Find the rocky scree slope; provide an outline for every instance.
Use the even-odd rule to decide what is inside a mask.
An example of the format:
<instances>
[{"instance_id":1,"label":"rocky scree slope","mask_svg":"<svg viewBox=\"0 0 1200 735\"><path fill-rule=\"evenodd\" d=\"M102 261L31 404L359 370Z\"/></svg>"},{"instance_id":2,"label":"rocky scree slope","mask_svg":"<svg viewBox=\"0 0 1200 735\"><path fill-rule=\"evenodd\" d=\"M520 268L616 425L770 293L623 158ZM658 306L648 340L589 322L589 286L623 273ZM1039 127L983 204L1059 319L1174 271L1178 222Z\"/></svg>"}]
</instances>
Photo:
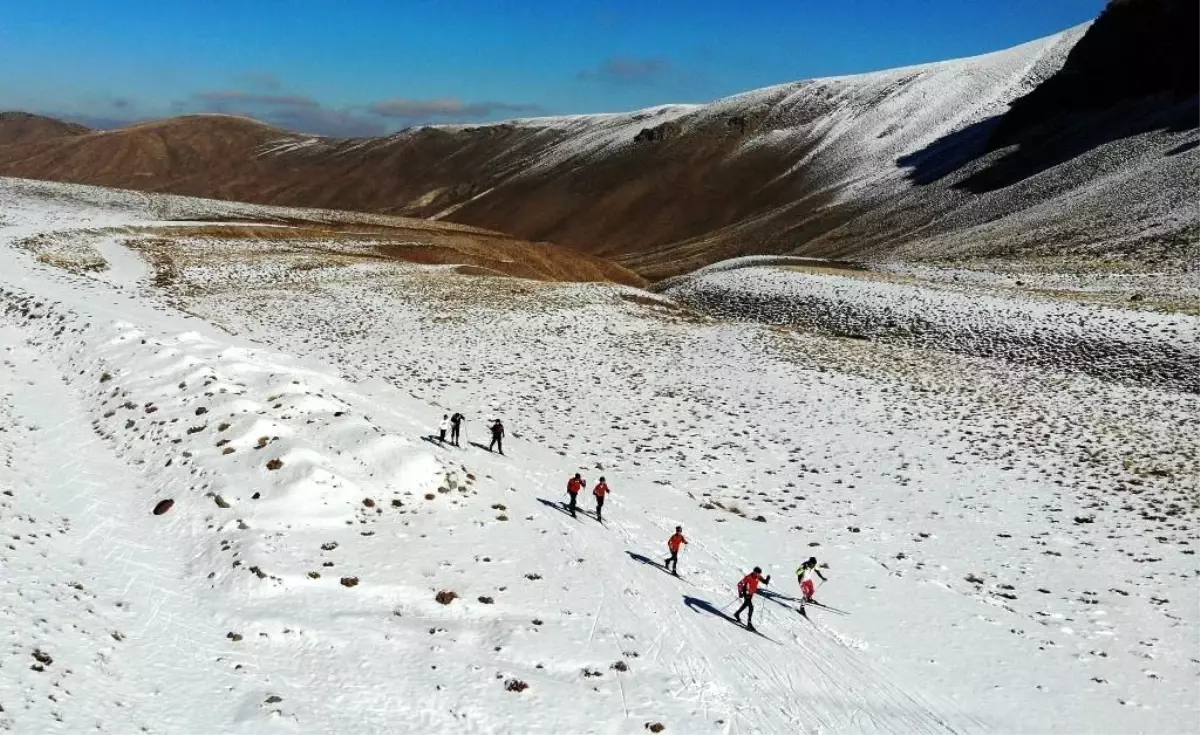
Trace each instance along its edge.
<instances>
[{"instance_id":1,"label":"rocky scree slope","mask_svg":"<svg viewBox=\"0 0 1200 735\"><path fill-rule=\"evenodd\" d=\"M978 284L922 281L879 272L853 271L837 274L801 266L740 264L735 262L666 282L663 294L702 313L722 318L784 326L852 339L995 358L1066 374L1080 372L1115 382L1200 394L1200 318L1184 314L1143 312L1064 299L1030 298L1023 294L983 290Z\"/></svg>"}]
</instances>

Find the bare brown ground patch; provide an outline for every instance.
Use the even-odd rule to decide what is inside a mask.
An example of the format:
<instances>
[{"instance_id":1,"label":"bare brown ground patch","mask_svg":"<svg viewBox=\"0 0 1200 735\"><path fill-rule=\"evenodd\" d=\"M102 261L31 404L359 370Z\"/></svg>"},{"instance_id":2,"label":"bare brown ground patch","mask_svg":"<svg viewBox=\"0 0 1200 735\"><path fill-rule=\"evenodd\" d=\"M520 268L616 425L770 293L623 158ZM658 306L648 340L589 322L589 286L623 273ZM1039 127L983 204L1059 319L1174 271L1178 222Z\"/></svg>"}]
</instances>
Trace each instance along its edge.
<instances>
[{"instance_id":1,"label":"bare brown ground patch","mask_svg":"<svg viewBox=\"0 0 1200 735\"><path fill-rule=\"evenodd\" d=\"M77 274L84 274L103 271L108 268L108 263L92 245L90 237L67 238L47 233L42 233L15 241L18 247L31 253L39 262Z\"/></svg>"},{"instance_id":2,"label":"bare brown ground patch","mask_svg":"<svg viewBox=\"0 0 1200 735\"><path fill-rule=\"evenodd\" d=\"M708 323L710 319L691 309L675 302L656 297L633 293L620 293L619 298L626 302L642 307L642 311L647 315L657 319L675 322L684 322L696 324Z\"/></svg>"},{"instance_id":3,"label":"bare brown ground patch","mask_svg":"<svg viewBox=\"0 0 1200 735\"><path fill-rule=\"evenodd\" d=\"M209 240L224 243L250 244L255 242L270 243L275 249L264 251L264 255L281 255L288 250L319 251L327 254L429 265L456 265L481 269L485 272L535 280L573 282L608 282L644 287L646 281L628 269L606 260L553 244L530 242L471 228L433 223L429 228L413 220L411 226L391 227L373 223L317 223L296 221L286 226L267 223L184 225L135 228L136 232L161 238Z\"/></svg>"},{"instance_id":4,"label":"bare brown ground patch","mask_svg":"<svg viewBox=\"0 0 1200 735\"><path fill-rule=\"evenodd\" d=\"M460 275L484 277L488 277L503 276L504 274L498 272L490 269L476 266L458 266L454 271Z\"/></svg>"}]
</instances>

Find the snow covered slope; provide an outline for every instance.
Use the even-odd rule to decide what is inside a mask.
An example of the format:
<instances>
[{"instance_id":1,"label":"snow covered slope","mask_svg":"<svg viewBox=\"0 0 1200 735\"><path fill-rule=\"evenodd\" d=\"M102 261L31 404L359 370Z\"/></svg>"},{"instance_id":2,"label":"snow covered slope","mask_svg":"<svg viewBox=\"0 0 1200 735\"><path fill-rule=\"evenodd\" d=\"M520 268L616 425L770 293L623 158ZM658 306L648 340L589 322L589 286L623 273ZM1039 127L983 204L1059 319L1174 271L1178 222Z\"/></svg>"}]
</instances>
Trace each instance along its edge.
<instances>
[{"instance_id":1,"label":"snow covered slope","mask_svg":"<svg viewBox=\"0 0 1200 735\"><path fill-rule=\"evenodd\" d=\"M133 240L74 238L70 232L154 223L153 210L99 195L0 182L0 528L1 728L17 732L646 732L776 732L1193 731L1197 723L1196 429L1200 408L1194 395L990 360L707 319L667 299L626 287L463 277L446 268L329 264L296 277L266 250L161 278ZM562 512L564 479L576 471L613 486L603 525ZM754 616L762 637L732 624L733 583L754 564L774 574ZM799 616L791 570L811 553L827 564L818 606ZM443 447L428 435L450 409L469 416L463 448ZM676 524L688 535L677 580L655 567ZM485 421L500 415L510 428L504 457L481 450ZM62 250L49 263L36 260L27 238L51 232ZM73 247L87 252L90 268L71 266Z\"/></svg>"},{"instance_id":2,"label":"snow covered slope","mask_svg":"<svg viewBox=\"0 0 1200 735\"><path fill-rule=\"evenodd\" d=\"M1074 299L1032 298L1026 289L985 288L986 284L958 279L921 280L883 270L830 269L819 261L794 260L792 264L754 265L754 258L709 267L693 275L673 279L661 292L704 313L727 318L794 325L811 331L1036 364L1046 368L1087 372L1107 379L1200 393L1200 317L1129 310L1128 301L1117 306L1083 303ZM1192 299L1200 289L1199 273L1190 279Z\"/></svg>"}]
</instances>

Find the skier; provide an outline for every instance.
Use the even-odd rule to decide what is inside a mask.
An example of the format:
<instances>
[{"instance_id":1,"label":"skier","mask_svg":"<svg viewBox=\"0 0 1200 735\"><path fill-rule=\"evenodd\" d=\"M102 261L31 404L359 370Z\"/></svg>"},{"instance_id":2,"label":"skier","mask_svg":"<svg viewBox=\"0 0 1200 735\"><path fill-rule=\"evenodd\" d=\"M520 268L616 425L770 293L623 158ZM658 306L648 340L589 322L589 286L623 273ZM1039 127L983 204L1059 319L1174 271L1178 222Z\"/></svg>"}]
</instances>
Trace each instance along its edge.
<instances>
[{"instance_id":1,"label":"skier","mask_svg":"<svg viewBox=\"0 0 1200 735\"><path fill-rule=\"evenodd\" d=\"M681 526L677 526L673 535L669 538L667 544L671 555L664 561L664 567L670 571L676 576L678 576L678 553L682 545L690 543L683 535Z\"/></svg>"},{"instance_id":2,"label":"skier","mask_svg":"<svg viewBox=\"0 0 1200 735\"><path fill-rule=\"evenodd\" d=\"M492 438L489 447L489 451L493 451L493 448L498 449L500 454L504 456L502 441L505 434L505 430L501 420L496 418L490 428Z\"/></svg>"},{"instance_id":3,"label":"skier","mask_svg":"<svg viewBox=\"0 0 1200 735\"><path fill-rule=\"evenodd\" d=\"M572 517L576 517L577 501L577 497L580 490L586 487L586 481L581 477L580 473L576 473L573 477L569 479L567 486L567 490L569 497L569 502L568 509Z\"/></svg>"},{"instance_id":4,"label":"skier","mask_svg":"<svg viewBox=\"0 0 1200 735\"><path fill-rule=\"evenodd\" d=\"M602 522L602 508L604 503L605 497L610 491L607 485L604 477L601 477L597 485L594 487L593 492L596 502L596 516L597 520Z\"/></svg>"},{"instance_id":5,"label":"skier","mask_svg":"<svg viewBox=\"0 0 1200 735\"><path fill-rule=\"evenodd\" d=\"M439 440L443 445L446 441L446 436L450 425L449 416L444 414L439 426Z\"/></svg>"},{"instance_id":6,"label":"skier","mask_svg":"<svg viewBox=\"0 0 1200 735\"><path fill-rule=\"evenodd\" d=\"M752 572L745 576L737 585L738 594L743 603L734 615L738 623L742 622L740 617L743 610L747 611L746 628L752 632L756 630L752 623L753 609L753 597L756 593L760 583L766 585L770 585L770 575L763 577L761 567L755 567Z\"/></svg>"},{"instance_id":7,"label":"skier","mask_svg":"<svg viewBox=\"0 0 1200 735\"><path fill-rule=\"evenodd\" d=\"M460 436L461 426L465 418L461 413L456 412L450 417L451 431L451 440L455 447L460 446Z\"/></svg>"},{"instance_id":8,"label":"skier","mask_svg":"<svg viewBox=\"0 0 1200 735\"><path fill-rule=\"evenodd\" d=\"M807 561L803 562L796 570L797 580L802 592L804 602L813 602L813 596L815 591L815 587L811 578L805 578L810 571L814 573L825 583L826 579L817 567L818 563L816 557L810 557Z\"/></svg>"}]
</instances>

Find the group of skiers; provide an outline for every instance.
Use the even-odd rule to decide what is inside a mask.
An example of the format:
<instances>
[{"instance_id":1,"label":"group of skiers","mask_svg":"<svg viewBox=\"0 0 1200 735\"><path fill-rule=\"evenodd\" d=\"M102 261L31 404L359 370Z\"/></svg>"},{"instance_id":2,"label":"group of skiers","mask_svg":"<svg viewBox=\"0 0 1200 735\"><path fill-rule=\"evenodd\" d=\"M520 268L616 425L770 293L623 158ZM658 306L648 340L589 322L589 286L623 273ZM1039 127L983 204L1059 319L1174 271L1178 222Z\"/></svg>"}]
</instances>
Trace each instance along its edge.
<instances>
[{"instance_id":1,"label":"group of skiers","mask_svg":"<svg viewBox=\"0 0 1200 735\"><path fill-rule=\"evenodd\" d=\"M586 487L586 481L581 477L580 473L576 473L573 477L568 480L567 486L568 500L567 509L572 517L576 517L578 493ZM604 477L600 477L599 481L592 491L596 505L595 516L598 521L603 522L602 511L606 495L611 492Z\"/></svg>"},{"instance_id":2,"label":"group of skiers","mask_svg":"<svg viewBox=\"0 0 1200 735\"><path fill-rule=\"evenodd\" d=\"M770 585L770 575L763 577L761 567L756 567L737 583L737 595L742 604L735 613L734 618L740 624L742 612L746 613L745 625L749 631L756 631L752 622L754 609L753 600L760 584ZM802 596L800 613L805 614L803 604L814 602L815 586L809 574L815 574L823 583L826 579L818 568L816 557L811 557L797 568L796 573ZM670 555L663 561L663 568L678 578L679 553L683 545L689 543L683 532L682 526L676 526L675 531L666 542ZM579 493L587 487L587 482L577 471L567 482L568 501L565 507L572 517L576 517ZM603 476L592 491L596 504L595 517L602 522L602 509L606 495L611 491Z\"/></svg>"},{"instance_id":3,"label":"group of skiers","mask_svg":"<svg viewBox=\"0 0 1200 735\"><path fill-rule=\"evenodd\" d=\"M737 622L741 623L741 614L746 611L747 617L745 625L749 631L756 631L752 619L754 610L753 597L758 591L759 584L770 585L770 575L763 577L761 567L755 567L752 571L740 580L737 585L738 598L743 602L735 613L734 617ZM808 576L811 571L824 582L826 579L818 568L818 563L816 557L811 557L806 561L800 564L796 571L798 584L801 590L802 598L800 612L805 615L803 604L808 603L814 603L815 585Z\"/></svg>"},{"instance_id":4,"label":"group of skiers","mask_svg":"<svg viewBox=\"0 0 1200 735\"><path fill-rule=\"evenodd\" d=\"M439 441L444 445L447 441L447 432L450 436L449 441L455 448L460 446L461 429L466 417L458 412L451 414L444 414L439 427ZM491 438L488 451L493 452L498 451L499 455L504 455L503 448L503 439L505 435L505 429L501 420L497 417L489 427Z\"/></svg>"},{"instance_id":5,"label":"group of skiers","mask_svg":"<svg viewBox=\"0 0 1200 735\"><path fill-rule=\"evenodd\" d=\"M736 588L741 605L735 613L733 618L740 624L742 613L746 613L745 627L752 632L756 630L753 624L754 598L760 585L770 585L770 575L763 576L761 567L755 568L739 581ZM818 563L816 557L811 557L796 569L797 580L802 596L800 613L804 614L804 603L814 603L815 585L809 574L814 574L824 582L825 578L817 567ZM439 429L438 439L444 445L448 441L454 446L460 446L461 431L465 418L462 413L444 414ZM663 568L678 578L679 553L683 545L689 543L683 532L682 526L676 526L675 531L667 541L669 556L663 561ZM568 501L566 509L572 517L577 517L579 493L587 488L587 481L577 472L567 482ZM611 491L603 476L591 491L595 501L595 518L602 523L602 512L605 498ZM489 427L492 438L487 451L497 451L503 456L503 441L505 430L502 422L497 417Z\"/></svg>"}]
</instances>

